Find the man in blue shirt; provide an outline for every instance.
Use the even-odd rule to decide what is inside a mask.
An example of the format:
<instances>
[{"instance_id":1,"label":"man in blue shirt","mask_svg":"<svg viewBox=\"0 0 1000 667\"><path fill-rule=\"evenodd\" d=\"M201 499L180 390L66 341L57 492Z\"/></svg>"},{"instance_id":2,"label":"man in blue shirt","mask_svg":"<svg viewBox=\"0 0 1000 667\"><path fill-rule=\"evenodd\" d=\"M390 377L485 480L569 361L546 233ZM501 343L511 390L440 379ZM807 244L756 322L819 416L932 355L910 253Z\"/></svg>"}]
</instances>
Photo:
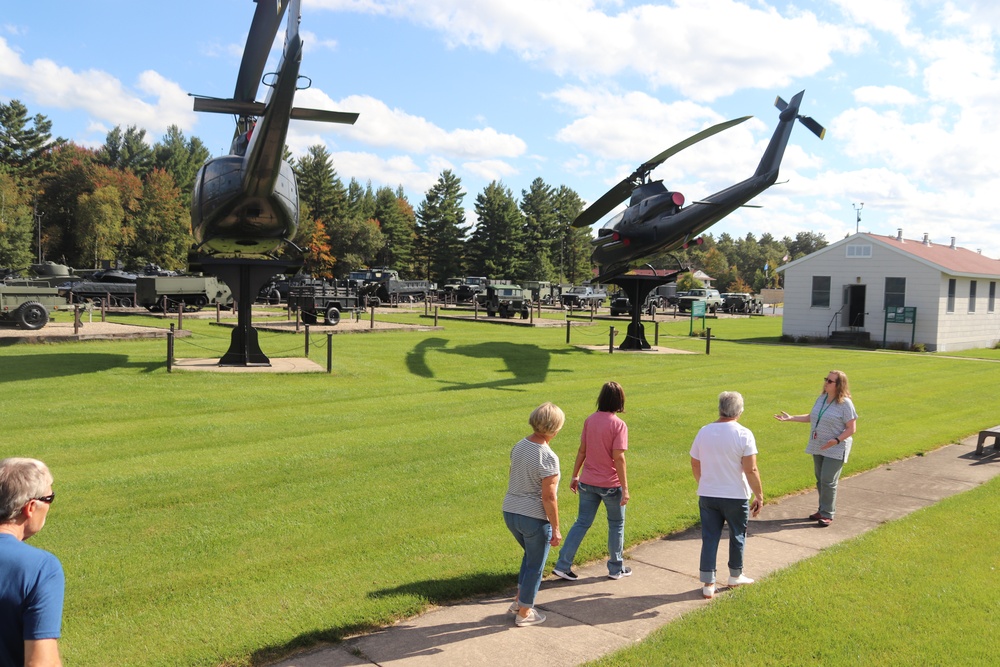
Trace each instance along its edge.
<instances>
[{"instance_id":1,"label":"man in blue shirt","mask_svg":"<svg viewBox=\"0 0 1000 667\"><path fill-rule=\"evenodd\" d=\"M65 582L60 561L52 554L25 544L25 540L42 530L55 495L52 489L53 476L43 462L27 458L8 458L0 461L0 574L0 667L62 667L57 642L60 635Z\"/></svg>"}]
</instances>

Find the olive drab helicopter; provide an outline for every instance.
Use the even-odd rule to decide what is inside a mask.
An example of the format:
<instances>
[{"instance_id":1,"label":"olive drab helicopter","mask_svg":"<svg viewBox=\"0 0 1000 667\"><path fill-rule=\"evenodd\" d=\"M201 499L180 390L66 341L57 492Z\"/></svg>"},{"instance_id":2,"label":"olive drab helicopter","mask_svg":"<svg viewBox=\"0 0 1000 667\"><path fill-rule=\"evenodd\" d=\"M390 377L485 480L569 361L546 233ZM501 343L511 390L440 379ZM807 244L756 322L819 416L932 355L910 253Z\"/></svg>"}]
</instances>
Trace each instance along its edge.
<instances>
[{"instance_id":1,"label":"olive drab helicopter","mask_svg":"<svg viewBox=\"0 0 1000 667\"><path fill-rule=\"evenodd\" d=\"M795 120L799 120L822 140L826 130L812 119L798 114L804 91L797 93L788 104L778 96L775 105L780 111L778 124L755 173L750 178L686 206L682 193L669 191L661 181L649 181L649 173L672 155L704 139L747 120L750 115L721 123L706 129L666 150L639 167L581 213L572 223L576 228L592 225L629 197L628 207L607 222L592 241L593 248L592 261L600 267L599 282L606 282L626 272L635 261L661 251L669 252L700 241L699 235L714 224L742 206L776 182L781 161Z\"/></svg>"},{"instance_id":2,"label":"olive drab helicopter","mask_svg":"<svg viewBox=\"0 0 1000 667\"><path fill-rule=\"evenodd\" d=\"M303 46L299 31L301 0L254 0L257 4L246 44L232 100L195 96L194 111L235 114L236 128L229 155L209 159L196 176L191 205L192 232L196 243L188 259L192 270L219 276L231 286L238 305L239 323L233 332L231 346L219 365L269 365L269 359L261 352L250 319L251 305L260 288L275 274L296 266L296 260L280 260L276 254L283 244L302 255L292 242L299 222L299 199L293 168L282 158L290 120L302 120L354 124L359 114L294 107L292 102L301 82L312 83L299 75ZM265 63L286 9L288 16L283 52L277 70L264 76ZM264 103L254 100L261 81L270 88Z\"/></svg>"}]
</instances>

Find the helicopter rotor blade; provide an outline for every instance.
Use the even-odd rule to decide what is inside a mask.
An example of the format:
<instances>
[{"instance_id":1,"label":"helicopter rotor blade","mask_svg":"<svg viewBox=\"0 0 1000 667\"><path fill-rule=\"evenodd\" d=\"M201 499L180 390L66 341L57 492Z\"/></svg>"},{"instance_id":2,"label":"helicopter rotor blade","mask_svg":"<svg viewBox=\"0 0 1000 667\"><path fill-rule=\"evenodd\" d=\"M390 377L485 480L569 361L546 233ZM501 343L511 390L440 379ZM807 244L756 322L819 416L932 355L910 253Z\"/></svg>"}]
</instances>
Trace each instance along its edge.
<instances>
[{"instance_id":1,"label":"helicopter rotor blade","mask_svg":"<svg viewBox=\"0 0 1000 667\"><path fill-rule=\"evenodd\" d=\"M572 223L572 227L585 227L593 224L602 218L630 195L633 189L631 177L622 180L577 216Z\"/></svg>"},{"instance_id":2,"label":"helicopter rotor blade","mask_svg":"<svg viewBox=\"0 0 1000 667\"><path fill-rule=\"evenodd\" d=\"M801 116L800 114L799 119L805 127L815 134L819 139L823 140L825 136L825 128L812 118L807 116Z\"/></svg>"},{"instance_id":3,"label":"helicopter rotor blade","mask_svg":"<svg viewBox=\"0 0 1000 667\"><path fill-rule=\"evenodd\" d=\"M747 120L753 116L745 116L739 118L723 122L707 128L676 144L639 166L634 173L621 181L582 212L571 224L575 227L584 227L595 223L627 198L634 188L634 182L643 178L650 172L669 158L688 147L717 133L734 126Z\"/></svg>"},{"instance_id":4,"label":"helicopter rotor blade","mask_svg":"<svg viewBox=\"0 0 1000 667\"><path fill-rule=\"evenodd\" d=\"M720 132L743 122L753 117L751 116L745 116L739 118L723 122L710 127L695 134L669 148L648 161L639 167L633 176L644 176L669 158L688 147Z\"/></svg>"},{"instance_id":5,"label":"helicopter rotor blade","mask_svg":"<svg viewBox=\"0 0 1000 667\"><path fill-rule=\"evenodd\" d=\"M788 104L779 96L777 96L774 105L779 111L783 111L787 108Z\"/></svg>"},{"instance_id":6,"label":"helicopter rotor blade","mask_svg":"<svg viewBox=\"0 0 1000 667\"><path fill-rule=\"evenodd\" d=\"M257 5L248 35L234 92L233 99L242 102L254 102L267 59L288 3L282 0L260 0Z\"/></svg>"}]
</instances>

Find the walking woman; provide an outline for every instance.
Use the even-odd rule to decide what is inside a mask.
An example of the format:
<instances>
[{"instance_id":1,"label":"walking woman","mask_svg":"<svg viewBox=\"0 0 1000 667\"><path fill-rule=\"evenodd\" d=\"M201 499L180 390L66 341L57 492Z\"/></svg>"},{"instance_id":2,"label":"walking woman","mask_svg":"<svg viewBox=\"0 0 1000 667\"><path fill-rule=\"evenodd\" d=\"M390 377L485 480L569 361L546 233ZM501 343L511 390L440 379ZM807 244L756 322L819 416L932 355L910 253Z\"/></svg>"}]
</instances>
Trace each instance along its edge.
<instances>
[{"instance_id":1,"label":"walking woman","mask_svg":"<svg viewBox=\"0 0 1000 667\"><path fill-rule=\"evenodd\" d=\"M532 411L528 421L534 433L520 440L511 451L508 489L503 501L503 517L508 528L524 551L518 579L518 594L508 611L515 614L518 627L534 625L544 622L545 617L534 609L535 598L539 588L550 547L559 545L562 538L559 529L557 493L560 470L558 457L549 446L549 442L561 429L565 420L564 411L548 401Z\"/></svg>"},{"instance_id":2,"label":"walking woman","mask_svg":"<svg viewBox=\"0 0 1000 667\"><path fill-rule=\"evenodd\" d=\"M553 573L557 576L573 582L579 578L571 569L577 550L593 522L599 507L603 503L607 512L608 522L609 578L614 579L630 576L633 570L623 564L623 551L625 512L629 497L625 458L625 452L628 447L628 426L617 415L625 409L625 396L622 387L617 382L607 382L602 387L597 402L597 411L588 417L583 426L580 445L574 465L570 490L579 495L579 512L562 548Z\"/></svg>"},{"instance_id":3,"label":"walking woman","mask_svg":"<svg viewBox=\"0 0 1000 667\"><path fill-rule=\"evenodd\" d=\"M832 370L825 376L823 389L809 414L793 415L784 412L774 415L780 421L802 422L811 424L806 453L813 455L814 469L819 497L819 510L807 518L817 521L820 526L830 526L835 515L837 487L840 475L851 451L858 416L852 401L846 374L838 370Z\"/></svg>"}]
</instances>

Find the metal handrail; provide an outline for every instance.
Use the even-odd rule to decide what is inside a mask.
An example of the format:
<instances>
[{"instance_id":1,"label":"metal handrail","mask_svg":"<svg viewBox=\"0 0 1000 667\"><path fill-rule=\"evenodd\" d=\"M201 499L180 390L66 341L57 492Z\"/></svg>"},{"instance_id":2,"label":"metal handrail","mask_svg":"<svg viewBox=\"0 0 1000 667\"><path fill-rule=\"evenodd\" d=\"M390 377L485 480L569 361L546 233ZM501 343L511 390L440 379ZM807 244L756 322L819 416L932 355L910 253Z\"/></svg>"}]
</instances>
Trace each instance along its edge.
<instances>
[{"instance_id":1,"label":"metal handrail","mask_svg":"<svg viewBox=\"0 0 1000 667\"><path fill-rule=\"evenodd\" d=\"M836 311L828 324L827 331L827 338L831 337L830 336L830 330L833 325L834 321L838 320L841 313L846 304L843 304L841 308Z\"/></svg>"}]
</instances>

